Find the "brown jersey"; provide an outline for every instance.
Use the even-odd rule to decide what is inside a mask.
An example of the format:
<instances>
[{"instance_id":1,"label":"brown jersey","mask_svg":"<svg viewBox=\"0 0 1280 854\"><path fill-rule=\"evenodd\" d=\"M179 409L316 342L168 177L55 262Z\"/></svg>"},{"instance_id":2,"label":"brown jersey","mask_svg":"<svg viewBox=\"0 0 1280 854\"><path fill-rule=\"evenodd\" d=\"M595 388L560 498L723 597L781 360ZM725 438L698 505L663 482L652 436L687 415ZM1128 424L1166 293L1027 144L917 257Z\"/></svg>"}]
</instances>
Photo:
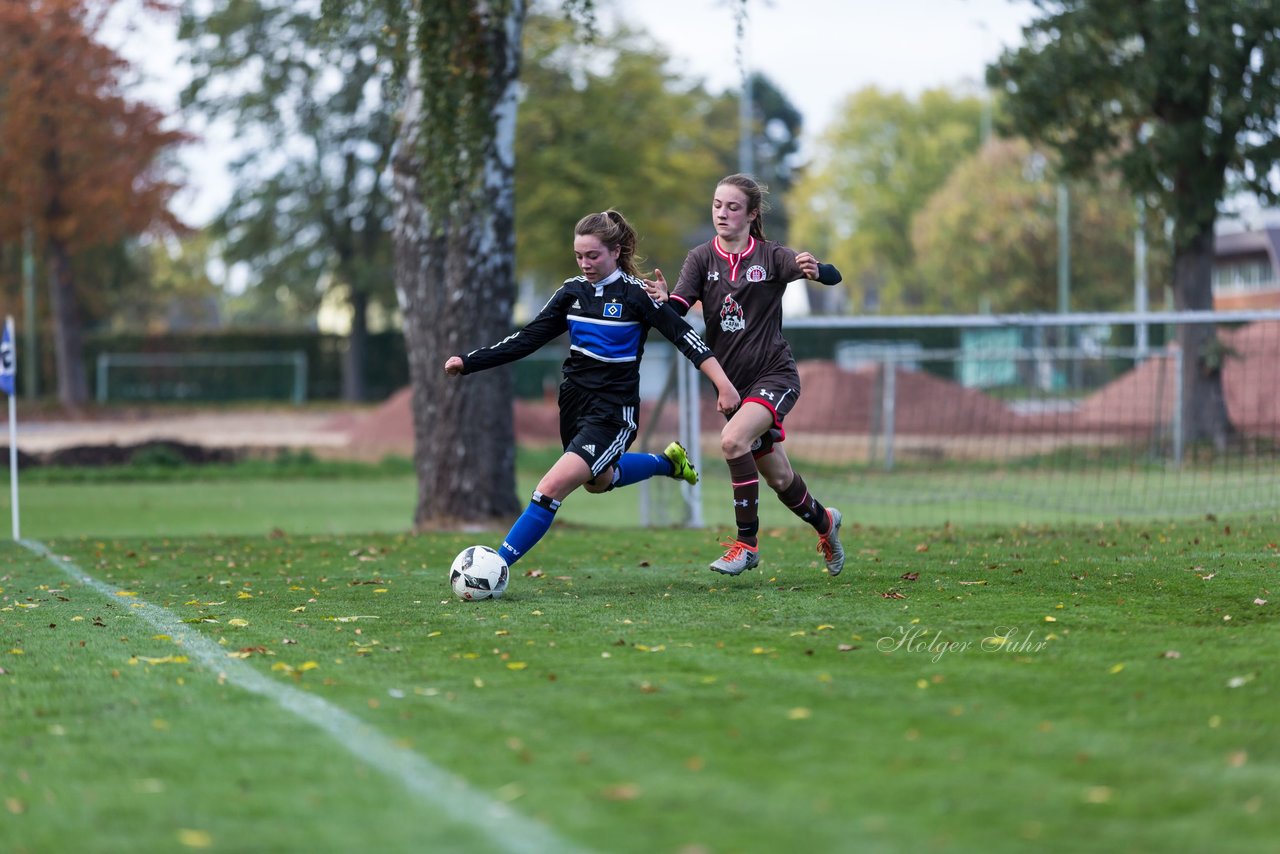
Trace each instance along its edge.
<instances>
[{"instance_id":1,"label":"brown jersey","mask_svg":"<svg viewBox=\"0 0 1280 854\"><path fill-rule=\"evenodd\" d=\"M744 394L763 377L794 376L794 389L799 389L798 371L789 345L782 334L782 299L787 285L792 281L806 278L797 263L795 251L775 242L751 238L742 254L732 255L721 249L718 237L690 251L682 267L676 287L670 296L681 313L700 300L706 326L704 338L739 393Z\"/></svg>"}]
</instances>

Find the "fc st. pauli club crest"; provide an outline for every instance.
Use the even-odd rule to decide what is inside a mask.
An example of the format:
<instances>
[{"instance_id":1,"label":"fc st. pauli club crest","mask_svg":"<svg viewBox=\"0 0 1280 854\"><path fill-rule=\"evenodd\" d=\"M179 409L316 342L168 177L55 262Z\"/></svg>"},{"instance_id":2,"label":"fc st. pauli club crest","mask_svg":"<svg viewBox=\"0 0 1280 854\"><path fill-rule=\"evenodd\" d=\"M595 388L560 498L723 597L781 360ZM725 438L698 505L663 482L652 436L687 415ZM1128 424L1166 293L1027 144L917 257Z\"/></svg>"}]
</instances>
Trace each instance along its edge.
<instances>
[{"instance_id":1,"label":"fc st. pauli club crest","mask_svg":"<svg viewBox=\"0 0 1280 854\"><path fill-rule=\"evenodd\" d=\"M745 321L742 306L734 300L731 295L726 295L720 310L720 326L723 332L735 332L745 330Z\"/></svg>"}]
</instances>

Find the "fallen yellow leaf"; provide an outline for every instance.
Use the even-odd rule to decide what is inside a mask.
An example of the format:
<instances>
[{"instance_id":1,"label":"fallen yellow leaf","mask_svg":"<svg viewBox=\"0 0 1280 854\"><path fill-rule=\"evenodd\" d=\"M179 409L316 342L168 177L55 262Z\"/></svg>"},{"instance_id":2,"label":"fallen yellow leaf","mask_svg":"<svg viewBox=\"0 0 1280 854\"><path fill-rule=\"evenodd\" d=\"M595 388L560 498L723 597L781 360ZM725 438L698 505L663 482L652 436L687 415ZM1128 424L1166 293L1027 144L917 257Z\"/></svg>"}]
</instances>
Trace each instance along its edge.
<instances>
[{"instance_id":1,"label":"fallen yellow leaf","mask_svg":"<svg viewBox=\"0 0 1280 854\"><path fill-rule=\"evenodd\" d=\"M178 835L179 843L186 847L203 849L212 847L213 843L211 835L207 831L192 829L181 829Z\"/></svg>"},{"instance_id":2,"label":"fallen yellow leaf","mask_svg":"<svg viewBox=\"0 0 1280 854\"><path fill-rule=\"evenodd\" d=\"M1105 786L1094 786L1087 790L1085 796L1085 802L1093 804L1101 804L1109 802L1112 796L1112 788Z\"/></svg>"}]
</instances>

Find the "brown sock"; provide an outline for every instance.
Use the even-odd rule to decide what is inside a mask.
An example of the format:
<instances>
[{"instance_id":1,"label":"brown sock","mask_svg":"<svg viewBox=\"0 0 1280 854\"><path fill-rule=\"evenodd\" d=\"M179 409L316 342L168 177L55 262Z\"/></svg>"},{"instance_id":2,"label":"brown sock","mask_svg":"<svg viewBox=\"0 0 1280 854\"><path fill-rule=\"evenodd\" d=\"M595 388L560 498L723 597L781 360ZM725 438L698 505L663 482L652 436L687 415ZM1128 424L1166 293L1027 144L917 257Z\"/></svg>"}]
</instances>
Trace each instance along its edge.
<instances>
[{"instance_id":1,"label":"brown sock","mask_svg":"<svg viewBox=\"0 0 1280 854\"><path fill-rule=\"evenodd\" d=\"M758 529L759 475L755 460L750 452L741 456L727 460L731 478L738 540L752 546L756 546L758 542Z\"/></svg>"},{"instance_id":2,"label":"brown sock","mask_svg":"<svg viewBox=\"0 0 1280 854\"><path fill-rule=\"evenodd\" d=\"M830 522L826 509L815 497L810 494L802 477L796 471L791 484L783 490L777 492L778 498L796 515L811 525L821 535L827 532Z\"/></svg>"}]
</instances>

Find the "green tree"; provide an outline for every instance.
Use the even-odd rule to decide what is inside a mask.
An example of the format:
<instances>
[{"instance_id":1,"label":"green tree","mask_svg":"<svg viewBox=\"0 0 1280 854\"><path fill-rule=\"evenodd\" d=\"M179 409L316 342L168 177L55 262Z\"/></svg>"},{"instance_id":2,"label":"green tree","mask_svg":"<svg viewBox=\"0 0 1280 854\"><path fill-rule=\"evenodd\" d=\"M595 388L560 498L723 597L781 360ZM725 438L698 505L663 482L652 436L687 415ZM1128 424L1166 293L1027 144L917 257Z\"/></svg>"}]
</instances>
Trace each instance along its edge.
<instances>
[{"instance_id":1,"label":"green tree","mask_svg":"<svg viewBox=\"0 0 1280 854\"><path fill-rule=\"evenodd\" d=\"M255 319L313 317L327 291L338 288L346 297L353 318L343 366L343 397L356 401L366 397L365 365L370 307L392 302L390 231L392 208L387 170L394 125L385 84L391 78L391 63L374 47L387 21L376 4L341 28L326 28L316 6L285 0L237 0L222 5L187 2L179 30L192 70L192 81L183 92L182 103L211 119L230 118L240 137L264 142L232 163L235 191L213 225L226 261L247 268Z\"/></svg>"},{"instance_id":2,"label":"green tree","mask_svg":"<svg viewBox=\"0 0 1280 854\"><path fill-rule=\"evenodd\" d=\"M791 242L840 267L850 296L863 311L907 312L924 310L930 299L925 282L918 276L911 239L911 220L958 164L980 146L982 106L981 99L941 90L926 91L917 100L869 87L847 97L830 128L821 137L812 163L795 189Z\"/></svg>"},{"instance_id":3,"label":"green tree","mask_svg":"<svg viewBox=\"0 0 1280 854\"><path fill-rule=\"evenodd\" d=\"M117 329L165 332L217 327L221 322L223 291L211 278L209 272L216 256L212 236L205 230L184 236L131 242L125 249L125 261L129 274L118 277L119 287L113 295L114 308L110 320Z\"/></svg>"},{"instance_id":4,"label":"green tree","mask_svg":"<svg viewBox=\"0 0 1280 854\"><path fill-rule=\"evenodd\" d=\"M517 276L536 282L540 293L548 293L576 269L572 262L572 229L580 216L609 207L620 209L640 231L640 252L648 265L677 271L695 233L706 221L707 200L722 167L718 153L706 140L705 119L714 102L701 88L684 84L668 71L669 57L642 34L624 29L584 42L571 21L536 14L529 19L524 41L524 94L517 123L516 166Z\"/></svg>"},{"instance_id":5,"label":"green tree","mask_svg":"<svg viewBox=\"0 0 1280 854\"><path fill-rule=\"evenodd\" d=\"M929 311L968 313L985 308L999 313L1056 311L1057 305L1058 254L1057 177L1053 158L1020 139L993 140L955 168L950 177L913 218L912 239L919 275L928 283ZM1105 311L1133 308L1133 241L1137 218L1133 199L1113 173L1092 181L1070 182L1070 244L1072 249L1072 310ZM1147 263L1154 277L1159 275L1164 254L1153 250ZM1152 233L1149 244L1156 248L1164 243Z\"/></svg>"},{"instance_id":6,"label":"green tree","mask_svg":"<svg viewBox=\"0 0 1280 854\"><path fill-rule=\"evenodd\" d=\"M1176 307L1187 311L1212 309L1211 271L1214 254L1214 224L1220 203L1234 190L1247 190L1270 202L1280 198L1275 176L1280 156L1280 5L1258 0L1217 0L1201 3L1178 0L1034 0L1042 15L1026 27L1026 44L1006 52L988 71L988 81L1004 91L1009 127L1058 151L1067 172L1086 175L1102 163L1118 169L1133 192L1161 208L1172 221L1173 287ZM1226 410L1221 373L1221 350L1209 325L1183 324L1178 333L1183 354L1183 422L1187 441L1209 441L1221 449L1235 433Z\"/></svg>"},{"instance_id":7,"label":"green tree","mask_svg":"<svg viewBox=\"0 0 1280 854\"><path fill-rule=\"evenodd\" d=\"M786 95L764 74L757 72L751 75L752 123L752 152L755 176L769 187L771 207L766 220L768 237L786 243L790 232L790 213L787 199L797 177L795 166L803 124L803 116ZM738 171L736 150L733 160L727 163L726 173ZM738 93L727 93L724 99L736 103Z\"/></svg>"}]
</instances>

